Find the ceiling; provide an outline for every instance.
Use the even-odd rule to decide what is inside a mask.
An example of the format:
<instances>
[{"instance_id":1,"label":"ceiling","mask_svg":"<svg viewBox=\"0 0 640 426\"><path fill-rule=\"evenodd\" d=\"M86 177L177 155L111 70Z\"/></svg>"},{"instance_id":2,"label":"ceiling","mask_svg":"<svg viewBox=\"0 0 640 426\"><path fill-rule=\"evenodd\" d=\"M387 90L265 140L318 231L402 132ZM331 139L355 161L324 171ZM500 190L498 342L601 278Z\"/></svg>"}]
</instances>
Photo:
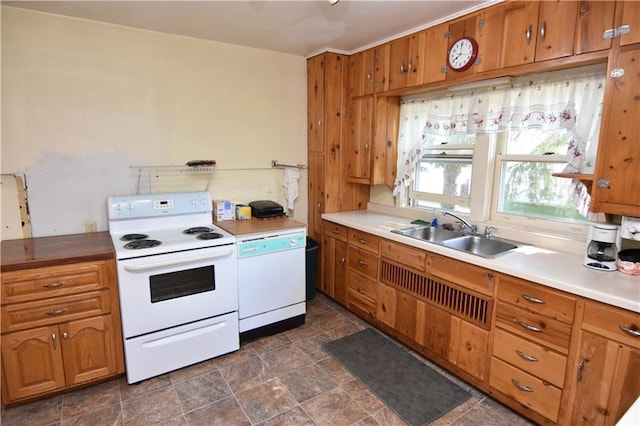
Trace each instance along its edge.
<instances>
[{"instance_id":1,"label":"ceiling","mask_svg":"<svg viewBox=\"0 0 640 426\"><path fill-rule=\"evenodd\" d=\"M351 53L417 30L436 24L497 2L497 0L470 1L464 0L412 0L408 1L382 0L373 1L341 0L333 6L328 0L318 1L237 1L1 1L6 5L144 29L299 55L308 56L327 50L342 53Z\"/></svg>"}]
</instances>

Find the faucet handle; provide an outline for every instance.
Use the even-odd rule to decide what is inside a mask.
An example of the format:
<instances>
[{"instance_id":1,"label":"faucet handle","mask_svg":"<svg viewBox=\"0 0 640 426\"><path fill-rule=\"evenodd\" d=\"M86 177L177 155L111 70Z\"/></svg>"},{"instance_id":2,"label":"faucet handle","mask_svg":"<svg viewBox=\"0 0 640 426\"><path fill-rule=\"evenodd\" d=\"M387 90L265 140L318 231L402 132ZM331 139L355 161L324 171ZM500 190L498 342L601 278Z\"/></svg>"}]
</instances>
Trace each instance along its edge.
<instances>
[{"instance_id":1,"label":"faucet handle","mask_svg":"<svg viewBox=\"0 0 640 426\"><path fill-rule=\"evenodd\" d=\"M495 230L497 230L497 228L492 226L486 226L484 232L484 236L487 238L491 238L492 236L492 232Z\"/></svg>"}]
</instances>

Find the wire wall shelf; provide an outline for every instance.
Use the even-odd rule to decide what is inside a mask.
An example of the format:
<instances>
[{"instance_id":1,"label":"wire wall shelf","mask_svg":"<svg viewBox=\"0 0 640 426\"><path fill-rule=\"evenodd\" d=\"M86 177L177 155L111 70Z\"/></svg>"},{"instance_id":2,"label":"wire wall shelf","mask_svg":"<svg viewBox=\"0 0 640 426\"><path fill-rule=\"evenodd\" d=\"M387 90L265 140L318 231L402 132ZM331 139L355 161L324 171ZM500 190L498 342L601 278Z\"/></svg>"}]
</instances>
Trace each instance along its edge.
<instances>
[{"instance_id":1,"label":"wire wall shelf","mask_svg":"<svg viewBox=\"0 0 640 426\"><path fill-rule=\"evenodd\" d=\"M140 194L142 189L146 188L145 192L154 193L158 187L169 188L164 191L174 192L204 190L208 190L210 182L212 178L215 166L209 166L199 165L195 166L183 165L166 165L162 166L130 166L136 177L136 193Z\"/></svg>"}]
</instances>

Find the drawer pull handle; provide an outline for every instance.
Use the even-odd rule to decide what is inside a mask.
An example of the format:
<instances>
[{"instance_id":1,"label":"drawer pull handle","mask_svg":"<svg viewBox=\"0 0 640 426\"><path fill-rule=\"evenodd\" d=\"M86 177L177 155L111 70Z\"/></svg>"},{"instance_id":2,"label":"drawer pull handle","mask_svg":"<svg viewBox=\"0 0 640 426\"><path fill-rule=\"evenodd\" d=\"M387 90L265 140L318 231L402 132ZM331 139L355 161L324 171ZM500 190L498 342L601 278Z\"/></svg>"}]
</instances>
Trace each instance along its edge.
<instances>
[{"instance_id":1,"label":"drawer pull handle","mask_svg":"<svg viewBox=\"0 0 640 426\"><path fill-rule=\"evenodd\" d=\"M515 351L518 356L523 359L527 361L536 362L538 362L538 359L536 357L529 355L525 354L525 353L518 349L515 350Z\"/></svg>"},{"instance_id":2,"label":"drawer pull handle","mask_svg":"<svg viewBox=\"0 0 640 426\"><path fill-rule=\"evenodd\" d=\"M360 260L358 262L359 264L364 266L368 266L368 263L366 261Z\"/></svg>"},{"instance_id":3,"label":"drawer pull handle","mask_svg":"<svg viewBox=\"0 0 640 426\"><path fill-rule=\"evenodd\" d=\"M640 331L635 330L631 328L627 327L623 325L619 325L620 329L626 333L634 337L640 337Z\"/></svg>"},{"instance_id":4,"label":"drawer pull handle","mask_svg":"<svg viewBox=\"0 0 640 426\"><path fill-rule=\"evenodd\" d=\"M512 384L517 388L523 391L528 392L533 392L533 390L531 387L520 384L516 379L512 379Z\"/></svg>"},{"instance_id":5,"label":"drawer pull handle","mask_svg":"<svg viewBox=\"0 0 640 426\"><path fill-rule=\"evenodd\" d=\"M585 364L585 360L584 359L579 362L577 374L577 381L580 382L582 381L582 375Z\"/></svg>"},{"instance_id":6,"label":"drawer pull handle","mask_svg":"<svg viewBox=\"0 0 640 426\"><path fill-rule=\"evenodd\" d=\"M52 336L52 344L53 350L56 350L57 348L57 341L55 333L52 333L51 338Z\"/></svg>"},{"instance_id":7,"label":"drawer pull handle","mask_svg":"<svg viewBox=\"0 0 640 426\"><path fill-rule=\"evenodd\" d=\"M361 294L365 294L366 296L366 291L360 288L357 288L357 292Z\"/></svg>"},{"instance_id":8,"label":"drawer pull handle","mask_svg":"<svg viewBox=\"0 0 640 426\"><path fill-rule=\"evenodd\" d=\"M57 288L62 286L65 284L62 282L58 282L54 283L43 285L44 288Z\"/></svg>"},{"instance_id":9,"label":"drawer pull handle","mask_svg":"<svg viewBox=\"0 0 640 426\"><path fill-rule=\"evenodd\" d=\"M334 234L340 234L340 231L336 229L334 229L330 231Z\"/></svg>"},{"instance_id":10,"label":"drawer pull handle","mask_svg":"<svg viewBox=\"0 0 640 426\"><path fill-rule=\"evenodd\" d=\"M359 243L363 244L367 244L368 242L369 241L362 239L357 240L359 241Z\"/></svg>"},{"instance_id":11,"label":"drawer pull handle","mask_svg":"<svg viewBox=\"0 0 640 426\"><path fill-rule=\"evenodd\" d=\"M52 311L46 312L46 315L52 316L61 315L59 314L64 314L67 310L66 308L62 308Z\"/></svg>"},{"instance_id":12,"label":"drawer pull handle","mask_svg":"<svg viewBox=\"0 0 640 426\"><path fill-rule=\"evenodd\" d=\"M519 320L519 325L526 329L530 331L537 332L542 332L542 329L525 323L526 322L520 321Z\"/></svg>"},{"instance_id":13,"label":"drawer pull handle","mask_svg":"<svg viewBox=\"0 0 640 426\"><path fill-rule=\"evenodd\" d=\"M526 294L522 294L522 297L527 301L531 303L539 304L543 304L546 302L542 299L536 298L528 295Z\"/></svg>"}]
</instances>

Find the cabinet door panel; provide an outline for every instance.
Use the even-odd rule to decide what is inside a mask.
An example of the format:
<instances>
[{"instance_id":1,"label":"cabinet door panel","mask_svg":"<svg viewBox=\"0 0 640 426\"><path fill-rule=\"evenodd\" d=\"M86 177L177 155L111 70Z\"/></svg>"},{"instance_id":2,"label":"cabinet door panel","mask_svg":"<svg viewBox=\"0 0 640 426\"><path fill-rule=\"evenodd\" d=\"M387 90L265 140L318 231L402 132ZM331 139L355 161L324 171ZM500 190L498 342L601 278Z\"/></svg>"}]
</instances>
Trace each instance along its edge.
<instances>
[{"instance_id":1,"label":"cabinet door panel","mask_svg":"<svg viewBox=\"0 0 640 426\"><path fill-rule=\"evenodd\" d=\"M512 1L505 4L503 31L501 51L501 67L506 67L534 62L536 39L536 33L538 26L538 19L539 1Z\"/></svg>"},{"instance_id":2,"label":"cabinet door panel","mask_svg":"<svg viewBox=\"0 0 640 426\"><path fill-rule=\"evenodd\" d=\"M542 1L540 4L540 11L538 23L535 61L538 62L573 55L574 40L577 12L577 1L557 1Z\"/></svg>"},{"instance_id":3,"label":"cabinet door panel","mask_svg":"<svg viewBox=\"0 0 640 426\"><path fill-rule=\"evenodd\" d=\"M425 59L423 67L424 74L423 79L424 83L430 83L446 79L446 74L443 70L447 63L447 55L448 39L444 36L448 31L448 23L446 22L430 28L426 30L426 48Z\"/></svg>"},{"instance_id":4,"label":"cabinet door panel","mask_svg":"<svg viewBox=\"0 0 640 426\"><path fill-rule=\"evenodd\" d=\"M614 13L615 3L610 1L579 1L578 18L576 29L575 46L574 50L575 54L579 54L608 49L611 48L611 39L605 39L602 35L606 29L610 29L614 27Z\"/></svg>"},{"instance_id":5,"label":"cabinet door panel","mask_svg":"<svg viewBox=\"0 0 640 426\"><path fill-rule=\"evenodd\" d=\"M640 187L640 150L638 146L640 139L640 127L637 122L637 117L640 117L640 48L621 51L613 65L613 69L624 69L624 74L616 79L608 75L605 97L605 108L603 112L602 128L598 149L593 198L592 210L635 217L640 216L640 191L631 189Z\"/></svg>"},{"instance_id":6,"label":"cabinet door panel","mask_svg":"<svg viewBox=\"0 0 640 426\"><path fill-rule=\"evenodd\" d=\"M346 282L347 278L347 263L348 245L345 241L337 240L335 241L334 274L334 294L335 300L344 305L347 303L347 286Z\"/></svg>"},{"instance_id":7,"label":"cabinet door panel","mask_svg":"<svg viewBox=\"0 0 640 426\"><path fill-rule=\"evenodd\" d=\"M451 315L445 311L434 307L428 304L424 305L425 310L424 319L425 317L424 336L424 346L447 360L449 357L449 350L451 338Z\"/></svg>"},{"instance_id":8,"label":"cabinet door panel","mask_svg":"<svg viewBox=\"0 0 640 426\"><path fill-rule=\"evenodd\" d=\"M478 379L483 380L486 376L488 360L488 332L480 328L465 321L452 317L452 328L457 328L457 338L451 340L454 347L451 352L456 354L454 363L460 368Z\"/></svg>"},{"instance_id":9,"label":"cabinet door panel","mask_svg":"<svg viewBox=\"0 0 640 426\"><path fill-rule=\"evenodd\" d=\"M66 385L72 385L85 382L116 373L116 355L114 341L115 339L111 314L72 322L60 325L60 331L62 338L62 346L64 357Z\"/></svg>"},{"instance_id":10,"label":"cabinet door panel","mask_svg":"<svg viewBox=\"0 0 640 426\"><path fill-rule=\"evenodd\" d=\"M347 142L347 170L349 181L356 183L369 183L371 175L371 160L373 136L373 95L351 100L349 111L349 138Z\"/></svg>"},{"instance_id":11,"label":"cabinet door panel","mask_svg":"<svg viewBox=\"0 0 640 426\"><path fill-rule=\"evenodd\" d=\"M409 69L409 49L410 37L403 37L389 42L390 55L389 78L389 90L392 90L406 87Z\"/></svg>"},{"instance_id":12,"label":"cabinet door panel","mask_svg":"<svg viewBox=\"0 0 640 426\"><path fill-rule=\"evenodd\" d=\"M49 392L64 387L65 383L60 338L57 325L10 333L2 336L2 365L5 378L4 384L8 393L8 399L3 396L3 400L14 400Z\"/></svg>"},{"instance_id":13,"label":"cabinet door panel","mask_svg":"<svg viewBox=\"0 0 640 426\"><path fill-rule=\"evenodd\" d=\"M325 55L320 55L307 60L307 75L308 123L308 150L312 152L323 152L324 128L324 104L325 100L324 95L325 91L324 84Z\"/></svg>"},{"instance_id":14,"label":"cabinet door panel","mask_svg":"<svg viewBox=\"0 0 640 426\"><path fill-rule=\"evenodd\" d=\"M621 36L620 45L624 46L636 43L640 43L640 3L636 1L616 1L616 7L621 7L623 8L621 25L628 25L632 28L630 32Z\"/></svg>"},{"instance_id":15,"label":"cabinet door panel","mask_svg":"<svg viewBox=\"0 0 640 426\"><path fill-rule=\"evenodd\" d=\"M640 394L640 382L638 378L638 372L640 368L640 351L630 349L600 336L587 332L581 332L581 341L580 354L575 385L575 399L573 403L573 417L570 424L585 424L614 425L626 411Z\"/></svg>"},{"instance_id":16,"label":"cabinet door panel","mask_svg":"<svg viewBox=\"0 0 640 426\"><path fill-rule=\"evenodd\" d=\"M378 284L377 305L377 319L383 323L395 329L396 313L396 291L393 287L380 283Z\"/></svg>"}]
</instances>

